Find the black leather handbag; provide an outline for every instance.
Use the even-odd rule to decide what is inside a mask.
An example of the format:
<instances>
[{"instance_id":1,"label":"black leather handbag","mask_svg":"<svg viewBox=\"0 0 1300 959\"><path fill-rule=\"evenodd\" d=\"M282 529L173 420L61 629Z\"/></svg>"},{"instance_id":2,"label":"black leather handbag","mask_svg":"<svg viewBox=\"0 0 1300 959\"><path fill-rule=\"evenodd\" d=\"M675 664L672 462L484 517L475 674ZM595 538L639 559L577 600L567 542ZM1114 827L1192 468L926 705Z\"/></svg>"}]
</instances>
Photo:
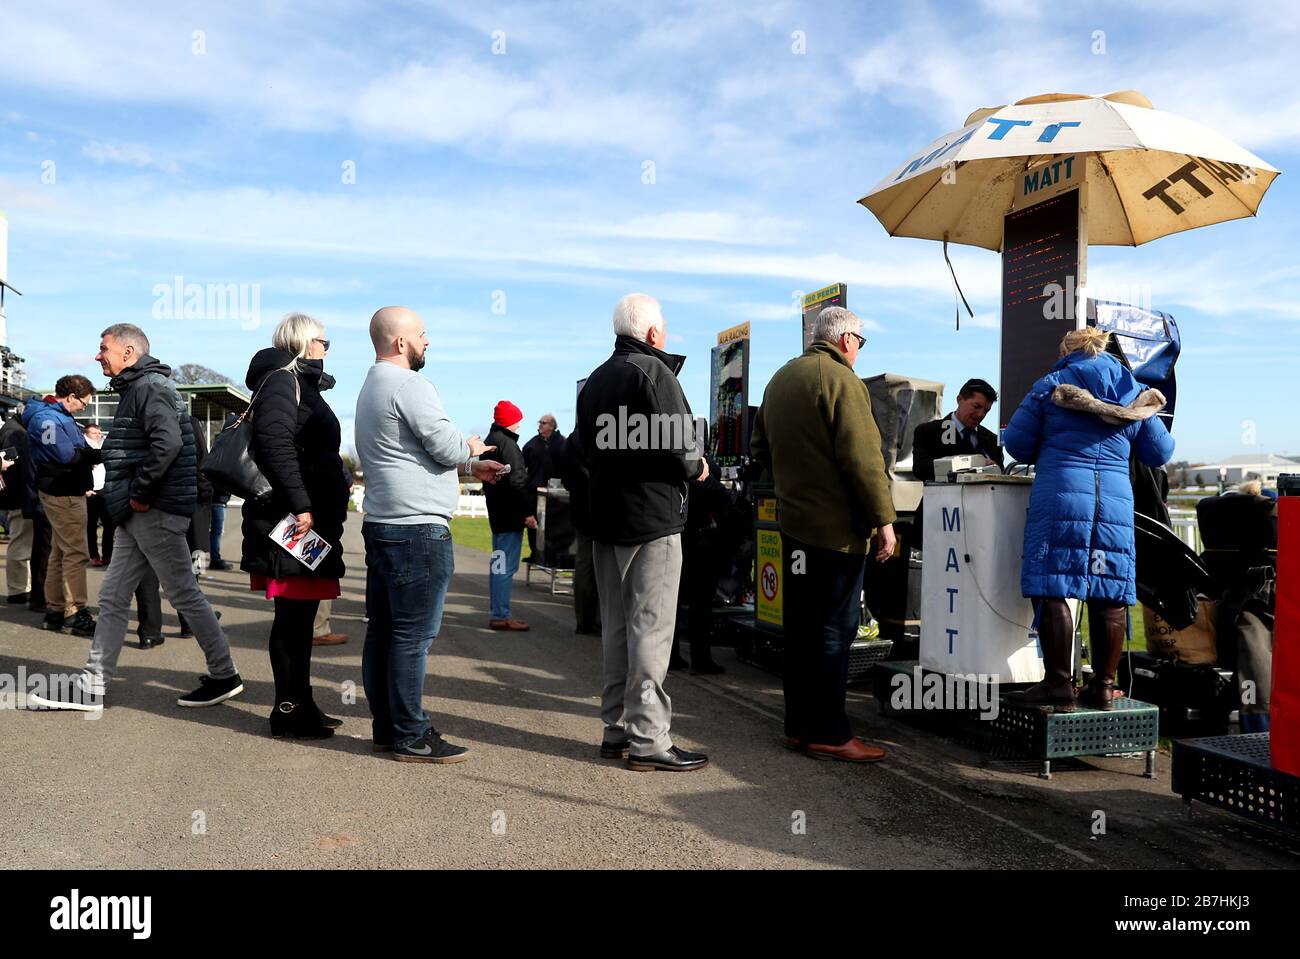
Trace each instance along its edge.
<instances>
[{"instance_id":1,"label":"black leather handbag","mask_svg":"<svg viewBox=\"0 0 1300 959\"><path fill-rule=\"evenodd\" d=\"M256 397L269 377L280 370L272 370L259 384L252 397L248 408L235 421L216 436L202 467L202 473L218 491L232 493L254 504L270 499L272 487L254 460L252 453L252 431L248 426L252 420ZM301 395L296 372L285 370L293 375L296 393L300 401Z\"/></svg>"}]
</instances>

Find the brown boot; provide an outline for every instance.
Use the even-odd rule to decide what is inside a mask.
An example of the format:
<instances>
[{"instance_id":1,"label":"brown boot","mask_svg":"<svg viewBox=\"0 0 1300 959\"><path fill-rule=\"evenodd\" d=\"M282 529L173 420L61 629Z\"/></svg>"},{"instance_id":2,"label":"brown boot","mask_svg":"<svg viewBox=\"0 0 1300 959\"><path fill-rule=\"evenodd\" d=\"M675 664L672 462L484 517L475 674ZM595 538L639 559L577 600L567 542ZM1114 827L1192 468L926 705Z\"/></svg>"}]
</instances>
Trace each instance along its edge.
<instances>
[{"instance_id":1,"label":"brown boot","mask_svg":"<svg viewBox=\"0 0 1300 959\"><path fill-rule=\"evenodd\" d=\"M1043 681L1022 692L1010 692L1006 697L1007 703L1019 706L1052 707L1055 712L1073 712L1076 707L1072 665L1074 645L1074 623L1067 604L1063 599L1048 598L1042 601L1039 630L1039 638L1043 653L1045 672Z\"/></svg>"},{"instance_id":2,"label":"brown boot","mask_svg":"<svg viewBox=\"0 0 1300 959\"><path fill-rule=\"evenodd\" d=\"M491 619L489 622L489 628L493 630L504 631L526 631L530 629L529 625L519 620L512 618L505 619Z\"/></svg>"},{"instance_id":3,"label":"brown boot","mask_svg":"<svg viewBox=\"0 0 1300 959\"><path fill-rule=\"evenodd\" d=\"M1123 693L1114 689L1115 678L1127 635L1127 611L1125 607L1090 601L1088 610L1090 631L1090 660L1093 671L1092 678L1079 693L1079 702L1086 707L1107 711L1113 709L1113 701Z\"/></svg>"}]
</instances>

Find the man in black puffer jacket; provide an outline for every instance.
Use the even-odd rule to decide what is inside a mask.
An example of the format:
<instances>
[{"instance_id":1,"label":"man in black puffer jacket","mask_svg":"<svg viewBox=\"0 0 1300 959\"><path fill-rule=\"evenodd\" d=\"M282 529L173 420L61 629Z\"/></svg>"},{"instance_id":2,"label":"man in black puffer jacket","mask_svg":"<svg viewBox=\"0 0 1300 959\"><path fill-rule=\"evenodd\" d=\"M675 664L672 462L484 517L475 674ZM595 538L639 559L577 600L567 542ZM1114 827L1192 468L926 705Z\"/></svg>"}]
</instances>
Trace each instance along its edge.
<instances>
[{"instance_id":1,"label":"man in black puffer jacket","mask_svg":"<svg viewBox=\"0 0 1300 959\"><path fill-rule=\"evenodd\" d=\"M28 696L36 707L90 711L101 709L124 641L132 597L149 568L153 569L173 606L190 620L209 668L198 689L178 699L178 705L191 707L216 705L244 690L216 615L195 580L186 535L195 506L197 483L194 437L185 403L171 378L171 370L149 354L149 341L141 329L129 324L115 324L102 333L97 360L120 398L114 420L102 451L106 474L103 496L117 526L113 556L102 583L99 600L100 614L87 664L74 688L49 697Z\"/></svg>"},{"instance_id":2,"label":"man in black puffer jacket","mask_svg":"<svg viewBox=\"0 0 1300 959\"><path fill-rule=\"evenodd\" d=\"M671 701L662 687L672 650L682 558L681 534L686 524L689 484L708 478L690 409L676 376L685 358L663 352L667 329L657 300L633 293L620 301L614 312L615 347L612 356L588 377L579 395L577 425L590 469L590 507L603 634L604 674L602 717L606 726L600 755L612 758L626 754L631 770L691 771L707 766L707 756L678 749L670 738Z\"/></svg>"}]
</instances>

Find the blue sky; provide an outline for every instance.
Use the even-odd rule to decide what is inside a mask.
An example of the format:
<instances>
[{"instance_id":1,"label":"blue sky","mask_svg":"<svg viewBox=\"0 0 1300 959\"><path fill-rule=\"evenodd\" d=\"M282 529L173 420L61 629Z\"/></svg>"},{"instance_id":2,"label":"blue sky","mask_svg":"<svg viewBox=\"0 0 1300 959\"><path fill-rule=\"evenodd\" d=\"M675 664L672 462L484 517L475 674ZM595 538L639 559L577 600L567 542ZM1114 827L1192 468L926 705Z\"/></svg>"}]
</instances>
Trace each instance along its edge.
<instances>
[{"instance_id":1,"label":"blue sky","mask_svg":"<svg viewBox=\"0 0 1300 959\"><path fill-rule=\"evenodd\" d=\"M528 418L554 411L564 432L572 425L574 384L609 354L611 307L624 292L645 291L662 299L673 349L689 356L682 378L694 409L707 413L709 351L720 329L752 320L754 403L771 373L799 349L796 294L843 280L869 339L859 375L888 371L947 381L950 399L967 376L998 376L998 255L955 247L952 260L978 318L954 332L952 291L938 243L890 237L856 200L896 165L976 109L1050 91L1142 90L1158 107L1205 122L1282 170L1256 217L1162 239L1137 249L1092 247L1088 268L1094 286L1148 285L1153 306L1175 314L1183 333L1176 458L1203 461L1258 451L1300 455L1294 381L1300 371L1297 156L1300 152L1300 14L1292 5L1164 2L1070 5L988 0L978 3L108 3L6 2L0 76L0 207L10 220L9 280L26 295L8 300L10 346L28 359L29 385L45 387L65 371L103 379L92 360L99 330L116 321L142 324L165 363L201 362L240 380L283 312L300 309L322 319L333 344L326 366L340 381L330 399L349 433L356 392L373 357L364 328L374 308L396 302L421 311L433 339L427 373L462 430L486 430L496 400L511 398ZM155 286L183 282L259 286L260 326L230 318L154 318Z\"/></svg>"}]
</instances>

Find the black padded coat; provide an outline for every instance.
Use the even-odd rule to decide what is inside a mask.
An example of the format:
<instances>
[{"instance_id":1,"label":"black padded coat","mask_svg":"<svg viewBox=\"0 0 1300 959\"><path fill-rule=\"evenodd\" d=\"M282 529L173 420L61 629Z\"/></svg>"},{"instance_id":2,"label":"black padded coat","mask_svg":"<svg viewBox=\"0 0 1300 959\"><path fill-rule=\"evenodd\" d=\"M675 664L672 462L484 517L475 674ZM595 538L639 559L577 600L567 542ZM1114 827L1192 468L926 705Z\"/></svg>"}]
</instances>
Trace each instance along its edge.
<instances>
[{"instance_id":1,"label":"black padded coat","mask_svg":"<svg viewBox=\"0 0 1300 959\"><path fill-rule=\"evenodd\" d=\"M245 381L249 389L256 392L251 410L252 456L272 486L273 494L264 504L245 503L243 510L243 550L240 569L276 578L294 575L338 579L345 573L341 544L349 497L348 482L340 455L341 438L339 421L320 393L334 385L334 379L324 372L321 360L298 360L293 371L284 369L293 357L287 352L269 347L254 355ZM268 534L289 513L297 514L312 512L315 531L329 543L331 550L313 572L270 539Z\"/></svg>"}]
</instances>

